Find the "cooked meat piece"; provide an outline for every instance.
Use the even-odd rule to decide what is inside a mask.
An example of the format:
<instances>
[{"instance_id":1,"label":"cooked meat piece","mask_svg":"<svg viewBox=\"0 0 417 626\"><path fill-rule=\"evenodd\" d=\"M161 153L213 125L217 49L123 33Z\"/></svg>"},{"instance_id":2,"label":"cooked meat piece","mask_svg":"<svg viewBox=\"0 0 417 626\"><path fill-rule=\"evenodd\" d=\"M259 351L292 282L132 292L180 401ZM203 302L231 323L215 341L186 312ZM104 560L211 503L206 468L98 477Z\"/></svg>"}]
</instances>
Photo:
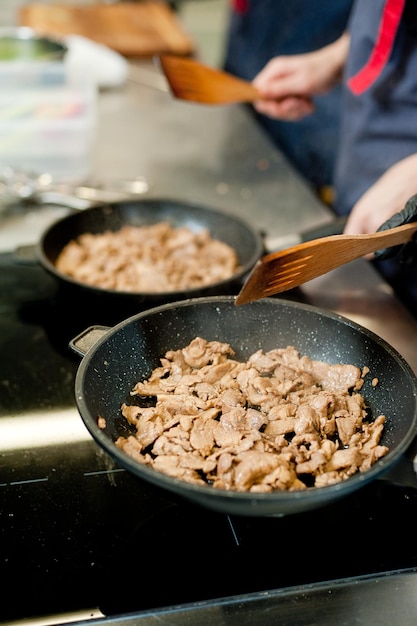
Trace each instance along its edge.
<instances>
[{"instance_id":1,"label":"cooked meat piece","mask_svg":"<svg viewBox=\"0 0 417 626\"><path fill-rule=\"evenodd\" d=\"M317 450L312 453L309 460L302 462L298 463L296 467L298 474L312 474L312 475L320 473L321 468L325 467L327 460L325 455L322 450Z\"/></svg>"},{"instance_id":2,"label":"cooked meat piece","mask_svg":"<svg viewBox=\"0 0 417 626\"><path fill-rule=\"evenodd\" d=\"M183 466L183 457L173 454L168 454L164 455L156 456L154 460L154 468L170 476L184 480L193 483L202 485L206 484L197 471Z\"/></svg>"},{"instance_id":3,"label":"cooked meat piece","mask_svg":"<svg viewBox=\"0 0 417 626\"><path fill-rule=\"evenodd\" d=\"M150 456L146 454L142 454L142 447L139 441L136 437L132 436L126 437L119 437L116 441L116 445L126 453L137 461L146 464Z\"/></svg>"},{"instance_id":4,"label":"cooked meat piece","mask_svg":"<svg viewBox=\"0 0 417 626\"><path fill-rule=\"evenodd\" d=\"M369 421L365 400L359 391L363 384L363 377L370 370L349 364L329 364L301 356L293 346L265 351L257 350L244 362L235 361L235 351L229 344L197 337L182 349L167 351L148 379L137 383L131 392L132 396L154 398L155 406L147 407L121 405L122 413L130 425L136 429L136 435L118 439L116 444L135 459L169 475L200 485L211 485L218 489L258 492L305 489L333 484L345 480L358 471L364 471L388 452L388 448L380 444L385 422L384 415Z\"/></svg>"},{"instance_id":5,"label":"cooked meat piece","mask_svg":"<svg viewBox=\"0 0 417 626\"><path fill-rule=\"evenodd\" d=\"M235 488L240 491L250 490L253 484L261 482L262 478L278 466L279 462L277 455L270 453L262 453L251 450L238 455L238 464L234 471L234 480Z\"/></svg>"},{"instance_id":6,"label":"cooked meat piece","mask_svg":"<svg viewBox=\"0 0 417 626\"><path fill-rule=\"evenodd\" d=\"M209 456L213 448L215 440L214 432L218 423L214 420L205 420L203 416L194 420L190 435L190 442L193 448L197 450L205 457Z\"/></svg>"},{"instance_id":7,"label":"cooked meat piece","mask_svg":"<svg viewBox=\"0 0 417 626\"><path fill-rule=\"evenodd\" d=\"M264 435L270 437L275 437L278 435L283 435L287 434L294 433L296 417L288 417L290 418L285 418L269 421L264 430Z\"/></svg>"},{"instance_id":8,"label":"cooked meat piece","mask_svg":"<svg viewBox=\"0 0 417 626\"><path fill-rule=\"evenodd\" d=\"M304 357L305 368L312 376L314 380L318 382L323 389L330 391L334 391L341 394L346 393L353 389L357 389L362 387L363 381L361 377L361 370L357 367L353 365L342 365L338 364L332 365L319 361L310 360L308 357Z\"/></svg>"},{"instance_id":9,"label":"cooked meat piece","mask_svg":"<svg viewBox=\"0 0 417 626\"><path fill-rule=\"evenodd\" d=\"M200 369L207 364L216 365L225 361L228 355L233 356L235 351L227 344L221 343L217 341L213 341L209 342L199 336L190 342L190 344L181 351L184 359L184 362L192 368Z\"/></svg>"},{"instance_id":10,"label":"cooked meat piece","mask_svg":"<svg viewBox=\"0 0 417 626\"><path fill-rule=\"evenodd\" d=\"M357 429L358 423L357 417L347 414L342 416L336 417L336 421L338 433L338 435L342 444L348 446L351 440L352 436L356 433Z\"/></svg>"},{"instance_id":11,"label":"cooked meat piece","mask_svg":"<svg viewBox=\"0 0 417 626\"><path fill-rule=\"evenodd\" d=\"M311 406L307 405L301 405L296 412L296 418L294 422L294 432L296 435L302 433L319 433L320 429L320 424L319 417L315 410Z\"/></svg>"},{"instance_id":12,"label":"cooked meat piece","mask_svg":"<svg viewBox=\"0 0 417 626\"><path fill-rule=\"evenodd\" d=\"M226 388L219 393L218 399L220 400L222 413L225 413L229 410L233 408L238 406L242 407L246 405L246 399L244 395L241 390L234 388Z\"/></svg>"}]
</instances>

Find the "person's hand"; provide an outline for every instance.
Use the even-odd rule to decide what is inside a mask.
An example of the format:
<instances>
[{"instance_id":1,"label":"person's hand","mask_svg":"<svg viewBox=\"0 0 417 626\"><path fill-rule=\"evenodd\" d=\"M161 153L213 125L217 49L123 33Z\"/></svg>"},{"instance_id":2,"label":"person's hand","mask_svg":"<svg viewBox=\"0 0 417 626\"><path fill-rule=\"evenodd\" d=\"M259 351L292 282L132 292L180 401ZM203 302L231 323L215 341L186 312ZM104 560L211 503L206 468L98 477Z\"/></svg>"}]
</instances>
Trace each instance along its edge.
<instances>
[{"instance_id":1,"label":"person's hand","mask_svg":"<svg viewBox=\"0 0 417 626\"><path fill-rule=\"evenodd\" d=\"M309 86L303 79L305 68L305 55L290 57L274 57L254 79L253 84L264 98L253 103L254 108L257 112L272 118L290 121L296 121L314 112L315 107L310 94Z\"/></svg>"},{"instance_id":2,"label":"person's hand","mask_svg":"<svg viewBox=\"0 0 417 626\"><path fill-rule=\"evenodd\" d=\"M395 221L404 219L403 211L407 205L407 213L410 209L409 203L416 192L417 164L417 154L413 154L397 163L386 171L375 184L368 189L353 207L344 230L344 234L369 234L377 231L395 215L399 213L400 217L395 217ZM369 260L375 258L381 259L381 252L365 256ZM396 250L391 250L390 257L399 251L398 246ZM386 251L384 251L385 258L388 258Z\"/></svg>"},{"instance_id":3,"label":"person's hand","mask_svg":"<svg viewBox=\"0 0 417 626\"><path fill-rule=\"evenodd\" d=\"M413 154L392 166L365 192L353 207L348 218L344 234L369 234L375 232L381 224L403 209L408 199L417 192L417 154Z\"/></svg>"},{"instance_id":4,"label":"person's hand","mask_svg":"<svg viewBox=\"0 0 417 626\"><path fill-rule=\"evenodd\" d=\"M417 243L414 236L412 241L405 244L384 249L376 252L374 256L378 261L388 259L400 254L400 263L410 265L417 263ZM382 231L397 227L406 224L417 221L417 194L409 199L402 210L396 213L379 227L377 231Z\"/></svg>"},{"instance_id":5,"label":"person's hand","mask_svg":"<svg viewBox=\"0 0 417 626\"><path fill-rule=\"evenodd\" d=\"M270 117L294 121L314 112L313 96L326 93L340 80L347 52L349 39L347 33L338 40L332 44L313 52L297 55L273 57L253 80L253 84L261 94L262 98L254 103L254 107L258 112Z\"/></svg>"}]
</instances>

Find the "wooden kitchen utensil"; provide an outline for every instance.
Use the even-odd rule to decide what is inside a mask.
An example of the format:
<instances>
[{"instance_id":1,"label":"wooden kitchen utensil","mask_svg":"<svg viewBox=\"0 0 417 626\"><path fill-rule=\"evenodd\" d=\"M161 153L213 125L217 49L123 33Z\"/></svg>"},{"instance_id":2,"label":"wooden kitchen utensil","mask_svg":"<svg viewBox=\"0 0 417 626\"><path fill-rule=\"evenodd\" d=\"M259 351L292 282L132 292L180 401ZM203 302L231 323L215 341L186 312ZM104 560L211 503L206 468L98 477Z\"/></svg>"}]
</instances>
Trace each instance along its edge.
<instances>
[{"instance_id":1,"label":"wooden kitchen utensil","mask_svg":"<svg viewBox=\"0 0 417 626\"><path fill-rule=\"evenodd\" d=\"M410 241L417 230L417 221L394 228L370 234L346 235L334 235L310 241L276 252L263 256L255 265L235 300L236 305L243 304L292 289L327 272L370 253Z\"/></svg>"},{"instance_id":2,"label":"wooden kitchen utensil","mask_svg":"<svg viewBox=\"0 0 417 626\"><path fill-rule=\"evenodd\" d=\"M193 59L170 55L160 55L161 66L174 96L180 99L207 104L228 104L242 102L252 102L260 98L260 94L250 82L238 78L228 73L203 64Z\"/></svg>"},{"instance_id":3,"label":"wooden kitchen utensil","mask_svg":"<svg viewBox=\"0 0 417 626\"><path fill-rule=\"evenodd\" d=\"M56 2L29 2L18 10L19 25L29 27L38 32L52 36L80 35L109 47L125 57L147 57L160 54L193 54L195 50L195 43L182 26L175 12L168 2L149 0L118 2L71 2L60 0Z\"/></svg>"}]
</instances>

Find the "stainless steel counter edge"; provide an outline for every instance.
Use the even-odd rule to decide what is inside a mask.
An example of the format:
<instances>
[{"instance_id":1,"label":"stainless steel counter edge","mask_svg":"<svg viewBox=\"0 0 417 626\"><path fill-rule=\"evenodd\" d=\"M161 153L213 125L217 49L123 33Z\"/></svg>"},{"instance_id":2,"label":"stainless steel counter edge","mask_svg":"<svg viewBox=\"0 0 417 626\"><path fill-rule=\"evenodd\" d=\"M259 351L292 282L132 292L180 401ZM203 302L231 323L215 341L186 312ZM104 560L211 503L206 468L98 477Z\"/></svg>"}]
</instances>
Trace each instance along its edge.
<instances>
[{"instance_id":1,"label":"stainless steel counter edge","mask_svg":"<svg viewBox=\"0 0 417 626\"><path fill-rule=\"evenodd\" d=\"M253 624L273 624L277 626L310 626L315 623L324 626L337 626L343 622L343 626L391 626L395 623L399 626L415 626L416 620L417 572L414 568L385 573L285 588L182 605L110 617L96 617L97 613L90 619L82 619L76 622L77 626L135 626L157 624L161 626L207 626L207 624L221 624L225 626L253 626ZM58 625L68 623L69 617L61 616L64 621L49 622ZM38 626L35 622L25 622L25 626ZM12 626L23 626L22 622L16 623ZM60 620L59 615L54 618Z\"/></svg>"}]
</instances>

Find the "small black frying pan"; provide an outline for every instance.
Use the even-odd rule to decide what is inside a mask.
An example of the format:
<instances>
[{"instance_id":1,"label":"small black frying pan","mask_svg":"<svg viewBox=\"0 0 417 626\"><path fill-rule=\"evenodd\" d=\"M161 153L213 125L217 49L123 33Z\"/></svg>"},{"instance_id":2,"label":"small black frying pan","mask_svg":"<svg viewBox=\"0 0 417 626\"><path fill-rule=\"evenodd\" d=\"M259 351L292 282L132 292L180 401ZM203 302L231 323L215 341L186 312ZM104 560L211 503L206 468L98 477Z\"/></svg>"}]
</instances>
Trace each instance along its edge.
<instances>
[{"instance_id":1,"label":"small black frying pan","mask_svg":"<svg viewBox=\"0 0 417 626\"><path fill-rule=\"evenodd\" d=\"M167 200L143 199L98 206L73 213L53 223L43 234L37 248L37 258L44 268L57 279L62 286L75 288L77 295L102 296L112 299L151 306L181 299L206 295L234 293L233 287L241 283L243 278L253 266L264 251L262 235L242 219L205 206ZM126 225L140 226L154 224L165 220L174 228L187 227L196 232L207 229L212 237L222 241L236 250L240 263L240 269L230 278L203 287L162 293L142 292L125 292L92 286L76 280L57 270L55 263L59 254L67 243L84 233L98 234L108 230L115 231Z\"/></svg>"}]
</instances>

